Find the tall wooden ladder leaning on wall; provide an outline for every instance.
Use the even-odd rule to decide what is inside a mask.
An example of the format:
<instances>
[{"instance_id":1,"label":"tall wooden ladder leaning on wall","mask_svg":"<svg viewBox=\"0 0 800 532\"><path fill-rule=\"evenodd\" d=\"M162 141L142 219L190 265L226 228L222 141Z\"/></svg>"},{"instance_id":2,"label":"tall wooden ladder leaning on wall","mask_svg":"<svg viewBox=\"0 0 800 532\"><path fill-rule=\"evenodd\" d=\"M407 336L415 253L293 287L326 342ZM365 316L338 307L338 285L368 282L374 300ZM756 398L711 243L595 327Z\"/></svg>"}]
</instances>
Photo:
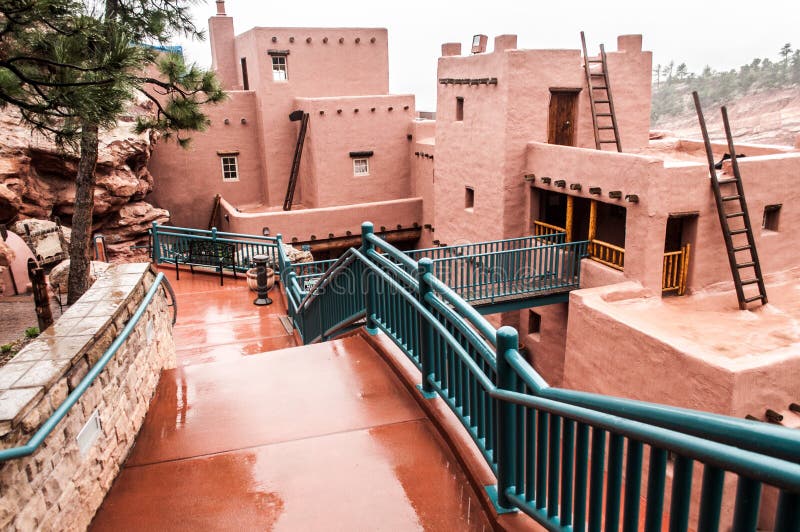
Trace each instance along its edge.
<instances>
[{"instance_id":1,"label":"tall wooden ladder leaning on wall","mask_svg":"<svg viewBox=\"0 0 800 532\"><path fill-rule=\"evenodd\" d=\"M212 212L210 216L207 229L210 230L217 224L217 217L219 213L220 206L221 196L220 194L216 194L214 201L214 206L213 204Z\"/></svg>"},{"instance_id":2,"label":"tall wooden ladder leaning on wall","mask_svg":"<svg viewBox=\"0 0 800 532\"><path fill-rule=\"evenodd\" d=\"M290 114L290 121L296 121L300 119L301 123L297 141L290 175L286 194L283 207L283 211L290 211L291 209L299 172L302 152L308 124L309 114L302 111L296 111Z\"/></svg>"},{"instance_id":3,"label":"tall wooden ladder leaning on wall","mask_svg":"<svg viewBox=\"0 0 800 532\"><path fill-rule=\"evenodd\" d=\"M580 31L581 38L585 72L591 110L596 149L602 150L604 144L614 144L618 152L622 152L622 149L613 101L604 47L601 43L599 58L594 60L588 56L584 32Z\"/></svg>"},{"instance_id":4,"label":"tall wooden ladder leaning on wall","mask_svg":"<svg viewBox=\"0 0 800 532\"><path fill-rule=\"evenodd\" d=\"M760 264L753 235L752 226L746 202L744 190L727 113L725 105L721 109L722 117L734 176L729 178L718 172L698 94L695 90L693 96L707 155L711 182L740 309L745 310L748 304L757 301L767 304L767 296ZM757 293L745 294L745 289L750 286L757 288ZM746 273L751 274L743 278Z\"/></svg>"}]
</instances>

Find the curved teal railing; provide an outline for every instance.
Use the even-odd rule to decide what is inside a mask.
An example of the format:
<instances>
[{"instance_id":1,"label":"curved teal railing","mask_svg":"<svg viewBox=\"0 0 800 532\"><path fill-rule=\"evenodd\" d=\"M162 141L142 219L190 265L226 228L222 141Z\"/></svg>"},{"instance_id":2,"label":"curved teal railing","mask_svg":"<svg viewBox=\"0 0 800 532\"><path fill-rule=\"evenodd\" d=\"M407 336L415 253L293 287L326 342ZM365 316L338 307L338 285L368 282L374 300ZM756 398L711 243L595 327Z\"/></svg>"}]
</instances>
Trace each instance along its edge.
<instances>
[{"instance_id":1,"label":"curved teal railing","mask_svg":"<svg viewBox=\"0 0 800 532\"><path fill-rule=\"evenodd\" d=\"M93 383L129 336L143 315L162 283L166 281L163 273L158 273L142 301L119 334L95 364L62 403L34 434L25 445L0 450L0 462L31 455L38 449L47 437L63 419Z\"/></svg>"},{"instance_id":2,"label":"curved teal railing","mask_svg":"<svg viewBox=\"0 0 800 532\"><path fill-rule=\"evenodd\" d=\"M371 224L364 224L361 249L351 249L327 269L313 288L303 291L290 268L282 278L295 324L305 343L326 339L364 322L369 332L381 330L421 369L423 394L441 397L462 423L498 479L492 495L500 509L520 509L550 530L638 530L642 520L645 530L660 530L665 521L671 530L716 530L726 526L723 498L733 507L733 530L756 530L760 511L776 531L800 531L800 433L784 428L691 410L549 387L518 350L517 331L506 326L496 330L470 305L434 273L435 262L426 257L417 262L373 234ZM760 503L764 485L779 491L773 515ZM735 495L725 481L735 482Z\"/></svg>"}]
</instances>

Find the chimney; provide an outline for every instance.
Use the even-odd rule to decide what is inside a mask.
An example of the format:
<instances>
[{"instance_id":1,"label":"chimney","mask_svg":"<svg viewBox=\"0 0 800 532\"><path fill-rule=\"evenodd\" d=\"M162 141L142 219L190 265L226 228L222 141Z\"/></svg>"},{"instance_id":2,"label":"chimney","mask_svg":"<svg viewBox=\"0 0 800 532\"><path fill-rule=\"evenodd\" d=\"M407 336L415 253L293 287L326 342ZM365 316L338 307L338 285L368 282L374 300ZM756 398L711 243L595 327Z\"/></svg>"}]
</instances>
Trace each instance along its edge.
<instances>
[{"instance_id":1,"label":"chimney","mask_svg":"<svg viewBox=\"0 0 800 532\"><path fill-rule=\"evenodd\" d=\"M226 15L225 10L225 4L224 0L216 0L217 11L217 15L220 16L224 16Z\"/></svg>"},{"instance_id":2,"label":"chimney","mask_svg":"<svg viewBox=\"0 0 800 532\"><path fill-rule=\"evenodd\" d=\"M494 46L493 52L496 53L511 49L516 49L517 45L517 35L511 34L506 34L504 35L499 35L495 37Z\"/></svg>"},{"instance_id":3,"label":"chimney","mask_svg":"<svg viewBox=\"0 0 800 532\"><path fill-rule=\"evenodd\" d=\"M457 56L461 55L461 43L455 42L457 43L445 43L441 45L441 54L443 57L448 56Z\"/></svg>"}]
</instances>

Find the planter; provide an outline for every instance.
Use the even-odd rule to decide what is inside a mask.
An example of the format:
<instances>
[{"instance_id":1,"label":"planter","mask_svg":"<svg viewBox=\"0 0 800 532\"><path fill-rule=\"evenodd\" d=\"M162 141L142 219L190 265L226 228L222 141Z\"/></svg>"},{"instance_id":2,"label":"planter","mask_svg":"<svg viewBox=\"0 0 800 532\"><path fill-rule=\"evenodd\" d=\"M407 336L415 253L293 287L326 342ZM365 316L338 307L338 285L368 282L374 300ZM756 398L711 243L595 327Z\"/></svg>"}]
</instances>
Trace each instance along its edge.
<instances>
[{"instance_id":1,"label":"planter","mask_svg":"<svg viewBox=\"0 0 800 532\"><path fill-rule=\"evenodd\" d=\"M253 291L257 291L258 284L257 277L257 268L251 268L246 272L247 282L248 288ZM275 282L275 274L273 268L266 268L267 290L269 290L274 286Z\"/></svg>"}]
</instances>

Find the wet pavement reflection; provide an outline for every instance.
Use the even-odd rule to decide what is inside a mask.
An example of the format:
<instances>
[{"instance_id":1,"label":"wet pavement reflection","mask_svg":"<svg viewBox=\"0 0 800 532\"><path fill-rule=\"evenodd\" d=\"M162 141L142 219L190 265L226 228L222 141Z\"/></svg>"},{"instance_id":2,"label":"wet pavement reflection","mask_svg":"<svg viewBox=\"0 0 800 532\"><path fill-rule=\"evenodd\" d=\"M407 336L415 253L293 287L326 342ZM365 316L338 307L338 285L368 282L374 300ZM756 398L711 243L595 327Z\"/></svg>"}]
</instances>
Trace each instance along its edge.
<instances>
[{"instance_id":1,"label":"wet pavement reflection","mask_svg":"<svg viewBox=\"0 0 800 532\"><path fill-rule=\"evenodd\" d=\"M180 315L175 331L179 367L164 372L134 448L92 524L94 530L483 530L492 529L464 473L429 421L389 367L363 338L356 336L306 347L294 347L294 338L285 331L278 317L286 311L273 291L274 306L255 308L245 287L227 279L220 290L201 275L185 275L173 284L177 289Z\"/></svg>"}]
</instances>

